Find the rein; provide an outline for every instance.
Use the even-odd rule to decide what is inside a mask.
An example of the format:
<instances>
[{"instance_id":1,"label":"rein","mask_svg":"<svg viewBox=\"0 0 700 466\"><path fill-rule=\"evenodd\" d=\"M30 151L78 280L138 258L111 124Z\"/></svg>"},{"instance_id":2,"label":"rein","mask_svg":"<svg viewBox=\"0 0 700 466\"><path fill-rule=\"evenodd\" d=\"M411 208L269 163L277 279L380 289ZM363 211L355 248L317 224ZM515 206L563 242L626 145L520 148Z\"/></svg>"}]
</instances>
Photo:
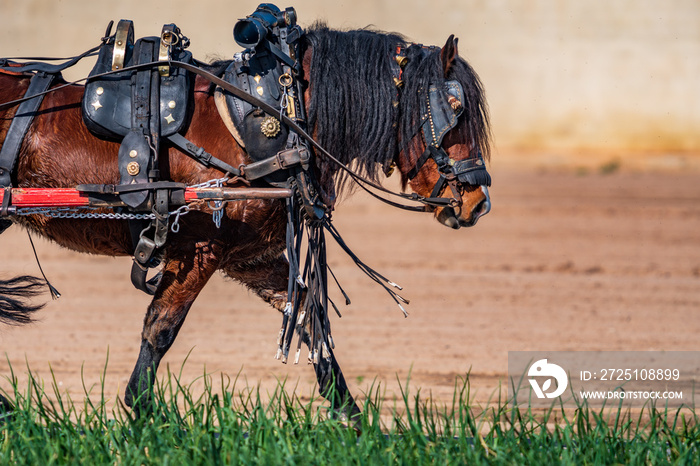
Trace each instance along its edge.
<instances>
[{"instance_id":1,"label":"rein","mask_svg":"<svg viewBox=\"0 0 700 466\"><path fill-rule=\"evenodd\" d=\"M310 135L293 120L262 100L246 92L242 89L199 67L188 63L177 61L155 61L126 67L117 70L98 74L60 85L45 91L8 102L0 103L0 109L11 107L40 96L44 96L58 90L85 82L89 79L105 77L119 73L149 69L164 65L180 67L206 79L210 82L229 92L238 98L258 107L267 114L278 118L303 138L323 156L349 175L360 187L377 199L393 207L416 212L425 212L435 207L442 207L453 205L454 198L425 197L414 193L405 193L395 192L362 176L343 163L324 148ZM420 203L424 206L406 205L386 199L371 191L368 187L375 189L388 195L397 197L406 201ZM23 66L18 68L28 71L35 68ZM245 176L237 169L238 173L232 172L233 176ZM416 135L425 123L427 119L419 126ZM9 71L15 72L14 67L10 67ZM89 55L85 53L78 57L82 57Z\"/></svg>"}]
</instances>

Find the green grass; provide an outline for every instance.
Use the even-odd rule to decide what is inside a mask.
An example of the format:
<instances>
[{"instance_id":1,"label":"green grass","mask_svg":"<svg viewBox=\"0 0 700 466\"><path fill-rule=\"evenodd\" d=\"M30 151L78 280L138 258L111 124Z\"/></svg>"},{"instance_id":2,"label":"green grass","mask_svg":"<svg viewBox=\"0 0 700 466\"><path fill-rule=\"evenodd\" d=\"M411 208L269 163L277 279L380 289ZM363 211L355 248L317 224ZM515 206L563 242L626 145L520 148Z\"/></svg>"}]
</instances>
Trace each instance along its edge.
<instances>
[{"instance_id":1,"label":"green grass","mask_svg":"<svg viewBox=\"0 0 700 466\"><path fill-rule=\"evenodd\" d=\"M169 372L156 385L153 417L134 419L128 409L101 396L87 396L79 405L59 390L55 378L47 385L29 371L28 384L20 387L13 372L9 377L12 388L4 394L16 409L5 414L0 422L0 464L291 464L503 464L694 464L700 456L698 419L693 411L660 409L648 406L636 414L620 409L593 410L583 403L573 410L554 404L549 410L513 409L507 400L495 399L485 410L471 402L468 378L456 387L452 403L439 407L419 394L409 395L407 381L403 386L402 398L395 406L386 406L379 387L374 387L366 394L359 435L342 421L332 418L319 400L303 401L292 395L281 382L274 393L263 396L258 388L235 389L236 380L203 376L204 388L197 394Z\"/></svg>"}]
</instances>

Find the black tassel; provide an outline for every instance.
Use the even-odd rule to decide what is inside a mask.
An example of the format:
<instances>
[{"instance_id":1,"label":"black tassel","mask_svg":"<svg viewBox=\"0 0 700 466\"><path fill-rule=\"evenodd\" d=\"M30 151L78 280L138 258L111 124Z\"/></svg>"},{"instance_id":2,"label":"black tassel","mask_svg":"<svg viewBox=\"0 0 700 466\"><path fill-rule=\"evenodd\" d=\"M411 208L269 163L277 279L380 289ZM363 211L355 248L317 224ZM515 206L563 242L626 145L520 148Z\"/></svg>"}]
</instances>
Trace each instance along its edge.
<instances>
[{"instance_id":1,"label":"black tassel","mask_svg":"<svg viewBox=\"0 0 700 466\"><path fill-rule=\"evenodd\" d=\"M27 231L28 237L39 269L45 282L49 289L52 299L55 300L61 297L60 292L54 287L51 284L47 278L41 266L34 244L30 234L28 230Z\"/></svg>"}]
</instances>

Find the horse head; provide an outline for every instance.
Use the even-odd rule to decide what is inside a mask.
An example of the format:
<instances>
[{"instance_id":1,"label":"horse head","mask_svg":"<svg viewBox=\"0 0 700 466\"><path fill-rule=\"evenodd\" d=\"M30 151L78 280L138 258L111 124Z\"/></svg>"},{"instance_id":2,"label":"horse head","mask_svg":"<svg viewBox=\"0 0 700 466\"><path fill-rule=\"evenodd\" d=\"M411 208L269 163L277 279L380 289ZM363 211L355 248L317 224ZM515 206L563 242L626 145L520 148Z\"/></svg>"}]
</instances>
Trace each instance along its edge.
<instances>
[{"instance_id":1,"label":"horse head","mask_svg":"<svg viewBox=\"0 0 700 466\"><path fill-rule=\"evenodd\" d=\"M491 205L488 189L491 182L490 176L486 170L484 154L488 160L490 134L484 93L478 77L469 65L458 55L456 39L451 35L442 49L433 47L407 51L407 59L402 75L402 80L405 84L402 110L414 116L404 121L405 128L401 134L408 141L396 160L404 187L408 184L413 191L424 197L442 199L444 205L437 204L429 208L440 223L455 229L473 226L479 219L490 211Z\"/></svg>"},{"instance_id":2,"label":"horse head","mask_svg":"<svg viewBox=\"0 0 700 466\"><path fill-rule=\"evenodd\" d=\"M378 181L380 173L389 174L395 165L401 174L403 189L409 188L427 201L426 210L432 211L440 222L453 228L472 225L490 210L488 190L491 181L483 162L488 159L490 132L485 96L480 80L468 63L458 55L456 39L451 36L443 48L407 43L403 37L366 29L343 32L330 30L324 24L318 24L307 33L304 68L309 84L307 94L309 125L319 142L342 162L373 181ZM342 192L348 178L333 165L320 160L321 181L330 202L334 202L336 192Z\"/></svg>"}]
</instances>

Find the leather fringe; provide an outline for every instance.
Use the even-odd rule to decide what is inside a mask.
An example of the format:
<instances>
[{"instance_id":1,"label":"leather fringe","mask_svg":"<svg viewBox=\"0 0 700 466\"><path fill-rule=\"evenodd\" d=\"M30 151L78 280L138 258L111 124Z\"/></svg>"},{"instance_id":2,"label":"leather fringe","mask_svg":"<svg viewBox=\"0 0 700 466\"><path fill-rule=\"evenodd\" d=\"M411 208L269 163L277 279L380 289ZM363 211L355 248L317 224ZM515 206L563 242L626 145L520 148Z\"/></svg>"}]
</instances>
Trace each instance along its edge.
<instances>
[{"instance_id":1,"label":"leather fringe","mask_svg":"<svg viewBox=\"0 0 700 466\"><path fill-rule=\"evenodd\" d=\"M468 184L474 186L491 186L491 177L489 173L483 167L478 169L469 171L462 173L458 175L458 179L460 182Z\"/></svg>"},{"instance_id":2,"label":"leather fringe","mask_svg":"<svg viewBox=\"0 0 700 466\"><path fill-rule=\"evenodd\" d=\"M370 267L357 257L347 245L327 215L320 220L308 220L297 192L287 200L287 255L289 263L288 301L283 313L282 325L278 336L276 358L287 364L295 333L297 335L295 365L299 360L302 341L309 345L308 363L318 364L320 357L329 360L334 346L328 314L329 304L340 318L340 311L328 295L328 282L329 274L336 283L345 300L346 305L350 303L350 298L340 285L337 279L328 265L326 258L326 231L367 276L384 288L407 318L408 314L403 305L410 302L395 291L403 289ZM306 252L302 263L301 258L304 243L306 243Z\"/></svg>"}]
</instances>

